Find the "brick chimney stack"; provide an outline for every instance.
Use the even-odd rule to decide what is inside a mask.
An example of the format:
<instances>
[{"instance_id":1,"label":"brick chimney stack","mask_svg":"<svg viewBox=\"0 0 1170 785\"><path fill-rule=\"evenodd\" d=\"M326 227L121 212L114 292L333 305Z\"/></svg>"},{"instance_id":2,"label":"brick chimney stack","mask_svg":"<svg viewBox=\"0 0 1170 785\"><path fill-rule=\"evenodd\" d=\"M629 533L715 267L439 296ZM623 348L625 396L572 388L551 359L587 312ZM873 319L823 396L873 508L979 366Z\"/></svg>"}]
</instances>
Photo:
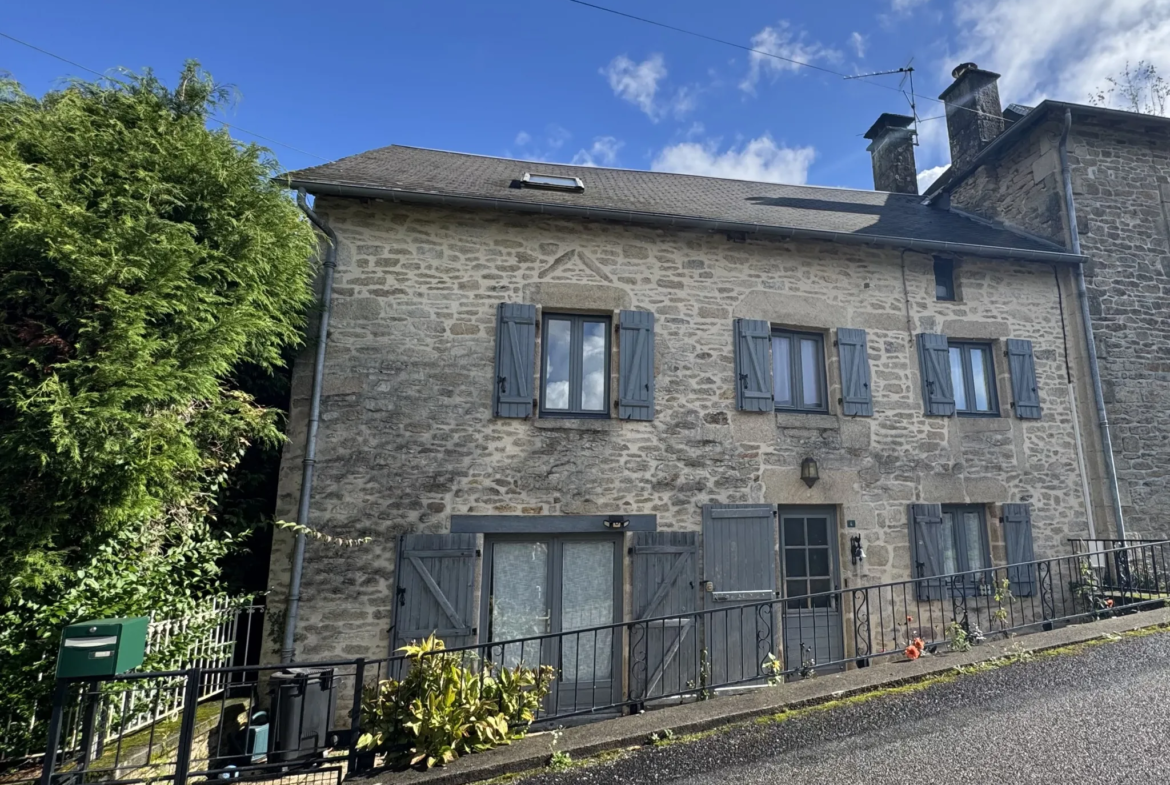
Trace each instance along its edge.
<instances>
[{"instance_id":1,"label":"brick chimney stack","mask_svg":"<svg viewBox=\"0 0 1170 785\"><path fill-rule=\"evenodd\" d=\"M872 141L867 149L871 154L875 190L918 195L918 189L912 132L909 127L913 124L913 117L888 113L883 113L864 136Z\"/></svg>"},{"instance_id":2,"label":"brick chimney stack","mask_svg":"<svg viewBox=\"0 0 1170 785\"><path fill-rule=\"evenodd\" d=\"M974 63L963 63L953 70L952 75L956 81L938 96L945 102L947 123L950 145L952 170L961 171L974 159L976 155L1004 130L1004 121L997 83L1000 75L980 68Z\"/></svg>"}]
</instances>

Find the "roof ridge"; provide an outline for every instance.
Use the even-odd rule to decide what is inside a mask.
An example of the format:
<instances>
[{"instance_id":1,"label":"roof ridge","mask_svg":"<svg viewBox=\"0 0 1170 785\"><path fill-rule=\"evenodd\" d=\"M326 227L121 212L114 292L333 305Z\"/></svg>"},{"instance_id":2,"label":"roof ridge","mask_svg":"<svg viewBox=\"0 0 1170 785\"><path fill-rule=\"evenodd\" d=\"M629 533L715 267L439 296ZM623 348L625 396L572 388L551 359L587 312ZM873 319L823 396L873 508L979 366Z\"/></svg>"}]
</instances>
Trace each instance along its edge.
<instances>
[{"instance_id":1,"label":"roof ridge","mask_svg":"<svg viewBox=\"0 0 1170 785\"><path fill-rule=\"evenodd\" d=\"M534 160L411 145L391 144L342 158L332 162L286 173L291 174L317 168L356 157L396 148L500 161L509 161L518 163L567 167L583 170L597 170L691 178L708 181L748 183L765 186L780 186L792 188L805 188L867 194L883 194L901 198L920 199L920 196L879 190L820 185L805 183L785 183L737 178L721 177L680 172L663 171L612 166L599 166Z\"/></svg>"}]
</instances>

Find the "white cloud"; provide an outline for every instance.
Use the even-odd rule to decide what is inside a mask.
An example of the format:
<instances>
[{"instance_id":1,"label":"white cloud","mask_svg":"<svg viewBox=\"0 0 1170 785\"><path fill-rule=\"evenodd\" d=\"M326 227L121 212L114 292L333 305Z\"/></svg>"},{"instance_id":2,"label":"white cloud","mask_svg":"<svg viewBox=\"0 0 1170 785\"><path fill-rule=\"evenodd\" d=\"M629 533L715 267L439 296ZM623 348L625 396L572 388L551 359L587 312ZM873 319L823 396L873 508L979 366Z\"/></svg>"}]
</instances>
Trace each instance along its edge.
<instances>
[{"instance_id":1,"label":"white cloud","mask_svg":"<svg viewBox=\"0 0 1170 785\"><path fill-rule=\"evenodd\" d=\"M808 169L815 157L815 150L811 147L791 148L776 144L768 133L747 142L741 148L731 147L720 153L717 141L699 142L684 142L664 148L655 158L652 164L652 170L745 180L794 184L804 184L807 180Z\"/></svg>"},{"instance_id":2,"label":"white cloud","mask_svg":"<svg viewBox=\"0 0 1170 785\"><path fill-rule=\"evenodd\" d=\"M594 166L613 166L617 161L617 153L624 143L611 136L596 137L588 150L582 149L577 152L571 161L573 165Z\"/></svg>"},{"instance_id":3,"label":"white cloud","mask_svg":"<svg viewBox=\"0 0 1170 785\"><path fill-rule=\"evenodd\" d=\"M958 40L968 44L951 58L947 70L960 62L973 61L1002 75L1000 92L1005 105L1011 102L1033 104L1047 97L1084 103L1092 92L1123 69L1127 60L1134 65L1140 60L1148 61L1165 74L1170 73L1170 3L1160 0L1026 0L973 0L957 6Z\"/></svg>"},{"instance_id":4,"label":"white cloud","mask_svg":"<svg viewBox=\"0 0 1170 785\"><path fill-rule=\"evenodd\" d=\"M891 0L891 11L902 14L907 13L917 7L930 1L928 0Z\"/></svg>"},{"instance_id":5,"label":"white cloud","mask_svg":"<svg viewBox=\"0 0 1170 785\"><path fill-rule=\"evenodd\" d=\"M926 189L944 172L950 167L944 164L926 169L918 172L917 177L918 191L920 194L925 193Z\"/></svg>"},{"instance_id":6,"label":"white cloud","mask_svg":"<svg viewBox=\"0 0 1170 785\"><path fill-rule=\"evenodd\" d=\"M624 54L616 56L601 73L607 77L610 87L618 97L636 106L653 119L657 113L655 102L659 82L667 76L667 71L662 54L652 54L648 59L640 63L636 63Z\"/></svg>"},{"instance_id":7,"label":"white cloud","mask_svg":"<svg viewBox=\"0 0 1170 785\"><path fill-rule=\"evenodd\" d=\"M858 58L864 58L866 46L866 37L857 31L851 33L849 41L855 52Z\"/></svg>"},{"instance_id":8,"label":"white cloud","mask_svg":"<svg viewBox=\"0 0 1170 785\"><path fill-rule=\"evenodd\" d=\"M572 136L568 130L554 123L546 127L547 138L546 142L549 148L556 150L563 146Z\"/></svg>"},{"instance_id":9,"label":"white cloud","mask_svg":"<svg viewBox=\"0 0 1170 785\"><path fill-rule=\"evenodd\" d=\"M526 146L531 141L531 137L526 131L520 131L515 138L514 144L520 147Z\"/></svg>"},{"instance_id":10,"label":"white cloud","mask_svg":"<svg viewBox=\"0 0 1170 785\"><path fill-rule=\"evenodd\" d=\"M636 106L655 123L668 114L680 119L696 108L699 90L695 87L682 87L674 91L673 95L667 96L660 86L668 73L662 54L653 54L640 64L635 62L625 55L618 55L600 73L606 77L611 88L616 96Z\"/></svg>"},{"instance_id":11,"label":"white cloud","mask_svg":"<svg viewBox=\"0 0 1170 785\"><path fill-rule=\"evenodd\" d=\"M749 54L749 72L739 86L746 92L753 93L761 77L766 74L774 78L782 73L801 70L799 63L812 63L816 61L834 61L840 59L840 53L817 42L808 41L804 32L795 32L787 21L782 20L777 25L765 27L751 38L751 47L755 50Z\"/></svg>"}]
</instances>

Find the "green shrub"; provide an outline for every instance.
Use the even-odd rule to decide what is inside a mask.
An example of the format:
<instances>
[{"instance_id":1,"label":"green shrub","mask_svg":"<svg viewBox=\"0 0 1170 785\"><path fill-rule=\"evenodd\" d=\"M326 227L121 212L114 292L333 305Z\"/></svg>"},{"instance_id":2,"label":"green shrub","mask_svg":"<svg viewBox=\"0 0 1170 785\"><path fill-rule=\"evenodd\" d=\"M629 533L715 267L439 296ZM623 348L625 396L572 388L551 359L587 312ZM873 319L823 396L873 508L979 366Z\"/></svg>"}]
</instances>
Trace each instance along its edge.
<instances>
[{"instance_id":1,"label":"green shrub","mask_svg":"<svg viewBox=\"0 0 1170 785\"><path fill-rule=\"evenodd\" d=\"M432 635L418 644L400 648L409 658L409 670L403 680L384 680L365 690L362 706L362 732L358 749L405 757L404 751L409 750L409 764L428 768L450 762L461 755L487 750L524 737L553 681L553 669L546 665L534 670L520 665L509 669L444 650L444 642Z\"/></svg>"}]
</instances>

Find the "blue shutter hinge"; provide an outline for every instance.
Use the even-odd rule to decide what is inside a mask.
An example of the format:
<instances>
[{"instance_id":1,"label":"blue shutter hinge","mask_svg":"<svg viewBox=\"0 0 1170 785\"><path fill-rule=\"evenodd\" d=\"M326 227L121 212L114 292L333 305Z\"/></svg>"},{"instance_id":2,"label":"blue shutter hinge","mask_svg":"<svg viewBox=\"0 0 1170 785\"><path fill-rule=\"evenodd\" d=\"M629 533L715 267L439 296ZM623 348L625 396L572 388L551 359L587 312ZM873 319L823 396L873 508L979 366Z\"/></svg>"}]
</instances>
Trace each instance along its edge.
<instances>
[{"instance_id":1,"label":"blue shutter hinge","mask_svg":"<svg viewBox=\"0 0 1170 785\"><path fill-rule=\"evenodd\" d=\"M497 385L499 389L500 394L505 396L506 392L506 376L497 376Z\"/></svg>"},{"instance_id":2,"label":"blue shutter hinge","mask_svg":"<svg viewBox=\"0 0 1170 785\"><path fill-rule=\"evenodd\" d=\"M742 384L743 389L748 389L748 373L740 373L740 380Z\"/></svg>"}]
</instances>

